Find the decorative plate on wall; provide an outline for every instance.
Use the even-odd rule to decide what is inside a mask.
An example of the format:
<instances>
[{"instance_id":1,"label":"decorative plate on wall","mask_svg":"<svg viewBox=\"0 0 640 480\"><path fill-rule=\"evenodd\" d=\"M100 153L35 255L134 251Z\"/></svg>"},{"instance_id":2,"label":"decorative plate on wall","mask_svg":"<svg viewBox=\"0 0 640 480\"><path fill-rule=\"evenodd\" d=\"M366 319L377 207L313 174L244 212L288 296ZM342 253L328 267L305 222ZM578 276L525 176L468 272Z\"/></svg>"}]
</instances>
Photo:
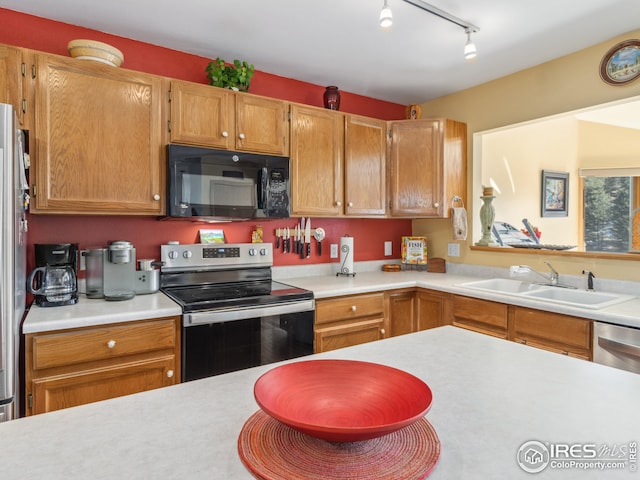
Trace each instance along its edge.
<instances>
[{"instance_id":1,"label":"decorative plate on wall","mask_svg":"<svg viewBox=\"0 0 640 480\"><path fill-rule=\"evenodd\" d=\"M640 40L634 39L618 43L605 54L600 65L600 77L607 83L611 85L622 85L630 82L640 76Z\"/></svg>"}]
</instances>

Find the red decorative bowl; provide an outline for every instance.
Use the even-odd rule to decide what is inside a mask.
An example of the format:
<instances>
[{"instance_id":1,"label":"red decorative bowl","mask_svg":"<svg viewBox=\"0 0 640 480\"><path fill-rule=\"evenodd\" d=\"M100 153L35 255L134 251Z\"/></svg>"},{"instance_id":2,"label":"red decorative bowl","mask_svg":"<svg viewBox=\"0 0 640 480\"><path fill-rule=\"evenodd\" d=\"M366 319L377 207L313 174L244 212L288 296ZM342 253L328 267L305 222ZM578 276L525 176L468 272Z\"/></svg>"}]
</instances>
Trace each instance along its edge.
<instances>
[{"instance_id":1,"label":"red decorative bowl","mask_svg":"<svg viewBox=\"0 0 640 480\"><path fill-rule=\"evenodd\" d=\"M369 439L385 435L409 425L423 417L430 408L432 400L432 390L420 379L404 371L383 365L367 362L343 360L311 360L288 364L274 368L261 376L254 385L254 395L260 408L275 419L303 433L332 442L349 442Z\"/></svg>"}]
</instances>

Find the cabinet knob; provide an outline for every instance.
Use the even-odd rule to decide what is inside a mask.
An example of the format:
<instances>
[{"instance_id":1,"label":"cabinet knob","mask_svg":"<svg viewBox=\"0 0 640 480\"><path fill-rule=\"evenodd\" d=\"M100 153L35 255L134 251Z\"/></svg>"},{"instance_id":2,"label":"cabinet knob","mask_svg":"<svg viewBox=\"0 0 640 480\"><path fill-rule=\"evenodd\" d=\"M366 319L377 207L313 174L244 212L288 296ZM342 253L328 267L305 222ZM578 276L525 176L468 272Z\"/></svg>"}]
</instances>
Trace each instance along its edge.
<instances>
[{"instance_id":1,"label":"cabinet knob","mask_svg":"<svg viewBox=\"0 0 640 480\"><path fill-rule=\"evenodd\" d=\"M434 205L435 208L439 208L440 205L439 202L435 202Z\"/></svg>"},{"instance_id":2,"label":"cabinet knob","mask_svg":"<svg viewBox=\"0 0 640 480\"><path fill-rule=\"evenodd\" d=\"M353 207L353 202L348 202L348 204L346 204L350 207Z\"/></svg>"},{"instance_id":3,"label":"cabinet knob","mask_svg":"<svg viewBox=\"0 0 640 480\"><path fill-rule=\"evenodd\" d=\"M159 194L154 194L153 196L153 200L158 201L162 198L161 197Z\"/></svg>"},{"instance_id":4,"label":"cabinet knob","mask_svg":"<svg viewBox=\"0 0 640 480\"><path fill-rule=\"evenodd\" d=\"M357 308L356 305L352 305L351 307L351 311L354 312L358 309Z\"/></svg>"},{"instance_id":5,"label":"cabinet knob","mask_svg":"<svg viewBox=\"0 0 640 480\"><path fill-rule=\"evenodd\" d=\"M229 132L223 131L221 135L223 136L221 137L226 137L224 138L228 137L229 134L227 133Z\"/></svg>"},{"instance_id":6,"label":"cabinet knob","mask_svg":"<svg viewBox=\"0 0 640 480\"><path fill-rule=\"evenodd\" d=\"M108 348L113 349L115 346L116 345L116 341L114 340L109 340L107 343Z\"/></svg>"},{"instance_id":7,"label":"cabinet knob","mask_svg":"<svg viewBox=\"0 0 640 480\"><path fill-rule=\"evenodd\" d=\"M342 204L342 202L340 201L336 201L336 205L339 206L343 205Z\"/></svg>"},{"instance_id":8,"label":"cabinet knob","mask_svg":"<svg viewBox=\"0 0 640 480\"><path fill-rule=\"evenodd\" d=\"M380 331L381 335L384 336L385 336L386 333L384 328L381 328Z\"/></svg>"},{"instance_id":9,"label":"cabinet knob","mask_svg":"<svg viewBox=\"0 0 640 480\"><path fill-rule=\"evenodd\" d=\"M241 139L245 139L245 134L243 133L241 133L237 136Z\"/></svg>"},{"instance_id":10,"label":"cabinet knob","mask_svg":"<svg viewBox=\"0 0 640 480\"><path fill-rule=\"evenodd\" d=\"M168 370L167 372L167 376L168 378L172 378L174 375L174 371L172 370Z\"/></svg>"}]
</instances>

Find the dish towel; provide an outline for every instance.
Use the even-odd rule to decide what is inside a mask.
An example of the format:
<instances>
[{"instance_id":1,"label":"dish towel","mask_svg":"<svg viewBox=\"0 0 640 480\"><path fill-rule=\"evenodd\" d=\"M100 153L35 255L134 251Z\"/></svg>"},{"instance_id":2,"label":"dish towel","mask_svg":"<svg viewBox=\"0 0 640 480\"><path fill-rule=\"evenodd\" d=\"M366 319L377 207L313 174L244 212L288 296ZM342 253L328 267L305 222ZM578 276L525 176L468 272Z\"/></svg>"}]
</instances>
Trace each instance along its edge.
<instances>
[{"instance_id":1,"label":"dish towel","mask_svg":"<svg viewBox=\"0 0 640 480\"><path fill-rule=\"evenodd\" d=\"M461 198L457 196L455 196L452 201L452 216L453 238L455 240L466 240L467 238L468 223L467 220L467 213ZM455 207L455 202L460 202L462 205L462 207Z\"/></svg>"}]
</instances>

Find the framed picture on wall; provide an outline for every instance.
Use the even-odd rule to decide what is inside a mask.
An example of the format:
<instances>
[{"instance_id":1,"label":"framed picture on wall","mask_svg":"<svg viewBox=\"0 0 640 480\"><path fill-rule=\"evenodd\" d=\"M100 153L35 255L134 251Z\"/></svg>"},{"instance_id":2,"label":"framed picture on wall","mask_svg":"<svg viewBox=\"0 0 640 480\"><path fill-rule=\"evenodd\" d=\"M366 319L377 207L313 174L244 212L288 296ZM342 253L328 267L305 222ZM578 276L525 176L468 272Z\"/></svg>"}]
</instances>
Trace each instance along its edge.
<instances>
[{"instance_id":1,"label":"framed picture on wall","mask_svg":"<svg viewBox=\"0 0 640 480\"><path fill-rule=\"evenodd\" d=\"M611 85L623 85L636 79L640 74L640 41L636 39L621 42L617 44L607 52L601 61L600 68L600 77L607 83Z\"/></svg>"},{"instance_id":2,"label":"framed picture on wall","mask_svg":"<svg viewBox=\"0 0 640 480\"><path fill-rule=\"evenodd\" d=\"M541 195L541 217L557 217L568 216L569 172L562 172L546 170L542 170Z\"/></svg>"}]
</instances>

